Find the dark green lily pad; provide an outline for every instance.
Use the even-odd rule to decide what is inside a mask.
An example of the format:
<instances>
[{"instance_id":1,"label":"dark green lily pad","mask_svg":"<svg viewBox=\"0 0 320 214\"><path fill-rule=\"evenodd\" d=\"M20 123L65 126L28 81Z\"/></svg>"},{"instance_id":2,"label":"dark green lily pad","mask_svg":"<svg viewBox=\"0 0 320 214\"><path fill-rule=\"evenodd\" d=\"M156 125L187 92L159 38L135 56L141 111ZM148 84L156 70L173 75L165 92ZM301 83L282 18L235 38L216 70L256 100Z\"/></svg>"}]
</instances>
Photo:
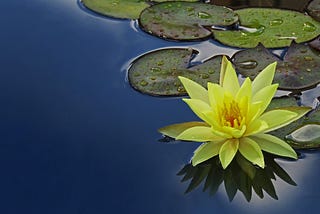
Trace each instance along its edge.
<instances>
[{"instance_id":1,"label":"dark green lily pad","mask_svg":"<svg viewBox=\"0 0 320 214\"><path fill-rule=\"evenodd\" d=\"M186 95L186 92L177 76L183 76L193 80L206 87L207 82L212 82L219 83L219 77L221 61L221 56L217 56L210 59L201 64L190 67L190 61L194 55L198 53L196 50L192 49L172 48L174 49L163 49L151 52L144 55L135 60L128 71L128 78L130 83L133 88L143 93L155 96L177 96Z\"/></svg>"},{"instance_id":2,"label":"dark green lily pad","mask_svg":"<svg viewBox=\"0 0 320 214\"><path fill-rule=\"evenodd\" d=\"M132 19L138 19L139 15L140 15L141 11L150 6L146 1L138 0L82 0L83 4L88 8L100 14L108 16L115 18Z\"/></svg>"},{"instance_id":3,"label":"dark green lily pad","mask_svg":"<svg viewBox=\"0 0 320 214\"><path fill-rule=\"evenodd\" d=\"M261 42L266 48L276 48L289 46L294 39L298 43L306 42L315 38L320 34L320 23L312 19L311 17L299 12L287 10L266 8L249 8L234 11L239 15L240 22L242 29L231 31L232 30L226 31L213 30L215 39L226 45L244 48L251 48L255 47Z\"/></svg>"},{"instance_id":4,"label":"dark green lily pad","mask_svg":"<svg viewBox=\"0 0 320 214\"><path fill-rule=\"evenodd\" d=\"M315 0L311 1L307 7L307 11L309 15L315 19L315 20L320 21L320 1L318 0Z\"/></svg>"},{"instance_id":5,"label":"dark green lily pad","mask_svg":"<svg viewBox=\"0 0 320 214\"><path fill-rule=\"evenodd\" d=\"M238 72L243 75L252 79L264 68L269 64L275 61L278 61L274 82L279 84L279 89L294 91L299 91L313 87L320 82L320 58L319 56L320 52L303 44L297 44L293 42L282 60L276 57L261 45L258 45L256 48L244 50L237 53L233 56L233 62Z\"/></svg>"},{"instance_id":6,"label":"dark green lily pad","mask_svg":"<svg viewBox=\"0 0 320 214\"><path fill-rule=\"evenodd\" d=\"M162 3L156 4L146 9L141 13L139 21L142 29L151 34L162 38L174 40L197 40L207 38L211 36L212 32L204 27L219 26L230 26L238 21L237 15L230 9L225 7L201 3L181 2L164 2Z\"/></svg>"}]
</instances>

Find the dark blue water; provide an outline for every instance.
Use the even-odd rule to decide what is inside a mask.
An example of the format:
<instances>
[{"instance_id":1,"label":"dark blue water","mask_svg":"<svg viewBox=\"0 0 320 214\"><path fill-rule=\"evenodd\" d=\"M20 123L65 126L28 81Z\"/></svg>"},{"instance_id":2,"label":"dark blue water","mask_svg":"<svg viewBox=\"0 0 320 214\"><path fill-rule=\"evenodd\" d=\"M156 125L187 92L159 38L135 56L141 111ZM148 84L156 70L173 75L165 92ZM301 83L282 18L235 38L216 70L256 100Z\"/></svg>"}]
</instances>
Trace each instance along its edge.
<instances>
[{"instance_id":1,"label":"dark blue water","mask_svg":"<svg viewBox=\"0 0 320 214\"><path fill-rule=\"evenodd\" d=\"M163 99L142 95L132 89L126 81L125 67L134 58L148 51L163 47L186 45L206 50L204 57L218 51L228 53L211 42L195 43L174 43L158 39L136 30L132 22L125 20L114 20L101 17L80 8L76 0L34 0L24 1L0 1L0 99L0 213L7 214L31 213L36 214L58 214L145 213L161 214L258 213L301 213L305 211L317 213L320 200L319 170L320 156L319 152L308 152L303 159L296 162L278 161L299 186L291 186L279 180L275 184L279 199L278 201L267 196L262 200L254 196L251 202L247 203L240 192L230 204L223 188L213 197L209 197L207 193L202 193L200 189L184 196L187 183L180 183L180 178L175 175L188 161L197 145L192 143L166 144L157 141L162 137L156 130L164 125L196 119L180 99Z\"/></svg>"}]
</instances>

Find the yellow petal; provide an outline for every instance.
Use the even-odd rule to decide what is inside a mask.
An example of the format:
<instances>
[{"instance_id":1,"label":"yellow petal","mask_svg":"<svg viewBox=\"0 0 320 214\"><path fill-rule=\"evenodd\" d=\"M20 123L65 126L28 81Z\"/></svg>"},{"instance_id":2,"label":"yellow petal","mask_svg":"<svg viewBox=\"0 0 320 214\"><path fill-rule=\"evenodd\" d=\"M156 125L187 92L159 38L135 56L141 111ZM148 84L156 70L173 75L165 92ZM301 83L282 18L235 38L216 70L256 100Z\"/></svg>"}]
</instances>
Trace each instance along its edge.
<instances>
[{"instance_id":1,"label":"yellow petal","mask_svg":"<svg viewBox=\"0 0 320 214\"><path fill-rule=\"evenodd\" d=\"M262 131L264 132L264 133L272 131L280 128L287 125L303 116L305 114L311 109L307 107L291 107L293 108L280 109L272 110L265 113L261 115L259 119L264 121L268 124L268 128Z\"/></svg>"},{"instance_id":2,"label":"yellow petal","mask_svg":"<svg viewBox=\"0 0 320 214\"><path fill-rule=\"evenodd\" d=\"M262 168L265 166L264 157L261 150L260 146L253 140L249 138L245 137L239 140L239 151L246 159L254 164L256 164Z\"/></svg>"},{"instance_id":3,"label":"yellow petal","mask_svg":"<svg viewBox=\"0 0 320 214\"><path fill-rule=\"evenodd\" d=\"M176 140L182 140L200 142L204 142L221 140L224 139L219 136L215 135L212 131L211 127L200 126L196 126L188 129L187 129L180 134L176 137Z\"/></svg>"},{"instance_id":4,"label":"yellow petal","mask_svg":"<svg viewBox=\"0 0 320 214\"><path fill-rule=\"evenodd\" d=\"M208 93L206 89L199 84L187 78L181 76L177 77L179 78L187 92L191 99L198 99L203 101L209 104Z\"/></svg>"},{"instance_id":5,"label":"yellow petal","mask_svg":"<svg viewBox=\"0 0 320 214\"><path fill-rule=\"evenodd\" d=\"M240 101L243 97L247 97L250 103L251 99L252 91L252 86L250 78L246 78L245 81L244 81L236 95L236 99L239 103Z\"/></svg>"},{"instance_id":6,"label":"yellow petal","mask_svg":"<svg viewBox=\"0 0 320 214\"><path fill-rule=\"evenodd\" d=\"M297 155L295 151L291 148L289 144L288 144L282 140L274 136L267 134L260 134L252 136L248 137L250 138L256 142L260 147L262 150L273 154L292 158L297 159Z\"/></svg>"},{"instance_id":7,"label":"yellow petal","mask_svg":"<svg viewBox=\"0 0 320 214\"><path fill-rule=\"evenodd\" d=\"M215 84L208 82L208 91L209 101L211 106L214 107L218 105L222 105L224 97L224 90L220 85L216 84Z\"/></svg>"},{"instance_id":8,"label":"yellow petal","mask_svg":"<svg viewBox=\"0 0 320 214\"><path fill-rule=\"evenodd\" d=\"M248 125L246 132L244 135L245 136L249 136L254 134L261 133L269 127L267 123L265 121L257 119L258 120L255 120Z\"/></svg>"},{"instance_id":9,"label":"yellow petal","mask_svg":"<svg viewBox=\"0 0 320 214\"><path fill-rule=\"evenodd\" d=\"M206 120L207 122L208 120L208 124L219 129L220 129L221 125L220 124L220 118L219 114L216 113L218 112L210 111L206 111L208 112L203 112L203 116Z\"/></svg>"},{"instance_id":10,"label":"yellow petal","mask_svg":"<svg viewBox=\"0 0 320 214\"><path fill-rule=\"evenodd\" d=\"M240 87L237 75L233 66L229 60L226 65L225 73L224 76L222 86L225 90L231 93L233 97L235 97L240 88Z\"/></svg>"},{"instance_id":11,"label":"yellow petal","mask_svg":"<svg viewBox=\"0 0 320 214\"><path fill-rule=\"evenodd\" d=\"M265 110L269 105L273 97L277 90L278 86L278 84L272 84L274 85L267 86L264 88L260 90L255 94L253 95L252 102L261 102L260 110L260 114L264 112Z\"/></svg>"},{"instance_id":12,"label":"yellow petal","mask_svg":"<svg viewBox=\"0 0 320 214\"><path fill-rule=\"evenodd\" d=\"M269 65L263 70L258 74L252 83L252 90L253 94L257 93L259 91L263 88L267 86L271 85L271 84L273 80L277 63L275 62Z\"/></svg>"},{"instance_id":13,"label":"yellow petal","mask_svg":"<svg viewBox=\"0 0 320 214\"><path fill-rule=\"evenodd\" d=\"M223 132L228 133L230 135L234 138L238 138L242 137L246 130L246 126L244 125L241 129L233 128L234 127L223 126L222 128Z\"/></svg>"},{"instance_id":14,"label":"yellow petal","mask_svg":"<svg viewBox=\"0 0 320 214\"><path fill-rule=\"evenodd\" d=\"M230 164L238 150L239 142L239 140L237 139L228 139L221 147L220 151L219 152L219 158L223 168L226 169L229 164Z\"/></svg>"},{"instance_id":15,"label":"yellow petal","mask_svg":"<svg viewBox=\"0 0 320 214\"><path fill-rule=\"evenodd\" d=\"M261 115L260 111L261 105L262 107L262 102L254 102L256 103L251 103L248 107L248 111L246 119L247 119L247 124L249 124L253 121L259 116Z\"/></svg>"},{"instance_id":16,"label":"yellow petal","mask_svg":"<svg viewBox=\"0 0 320 214\"><path fill-rule=\"evenodd\" d=\"M187 103L191 109L199 118L208 123L209 123L203 115L203 112L206 112L211 111L211 107L205 102L201 100L195 99L183 99L183 101Z\"/></svg>"},{"instance_id":17,"label":"yellow petal","mask_svg":"<svg viewBox=\"0 0 320 214\"><path fill-rule=\"evenodd\" d=\"M224 142L225 141L221 141L219 142L212 142L204 143L196 149L192 158L192 165L195 166L198 164L203 162L219 154L220 149Z\"/></svg>"},{"instance_id":18,"label":"yellow petal","mask_svg":"<svg viewBox=\"0 0 320 214\"><path fill-rule=\"evenodd\" d=\"M162 134L173 138L175 138L180 134L187 129L188 129L195 126L208 126L206 123L202 122L195 121L193 122L188 122L176 124L174 124L167 126L163 127L157 130Z\"/></svg>"},{"instance_id":19,"label":"yellow petal","mask_svg":"<svg viewBox=\"0 0 320 214\"><path fill-rule=\"evenodd\" d=\"M229 61L225 55L222 57L220 72L220 78L219 83L222 87L223 85L223 83L226 70L227 65L229 62Z\"/></svg>"}]
</instances>

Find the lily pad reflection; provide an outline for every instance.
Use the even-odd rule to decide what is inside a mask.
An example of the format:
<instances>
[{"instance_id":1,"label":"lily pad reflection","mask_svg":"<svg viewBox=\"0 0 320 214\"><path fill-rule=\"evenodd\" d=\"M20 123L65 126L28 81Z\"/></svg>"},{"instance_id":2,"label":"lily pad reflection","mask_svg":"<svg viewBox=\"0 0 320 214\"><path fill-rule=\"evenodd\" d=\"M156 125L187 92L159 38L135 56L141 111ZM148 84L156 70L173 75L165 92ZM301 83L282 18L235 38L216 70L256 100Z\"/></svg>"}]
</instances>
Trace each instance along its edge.
<instances>
[{"instance_id":1,"label":"lily pad reflection","mask_svg":"<svg viewBox=\"0 0 320 214\"><path fill-rule=\"evenodd\" d=\"M264 191L273 198L278 199L275 188L272 181L276 179L276 175L285 182L295 186L296 184L288 174L274 159L276 157L267 153L264 154L266 166L264 169L254 166L239 153L237 153L237 157L232 162L227 169L223 170L218 157L214 157L194 167L190 164L186 164L177 174L179 176L183 176L181 182L186 182L190 180L190 182L185 193L188 193L194 190L203 184L203 191L208 191L210 195L214 195L217 191L219 187L223 182L227 194L230 201L232 201L238 190L243 193L244 196L248 202L252 199L252 194L253 190L260 198L264 198Z\"/></svg>"}]
</instances>

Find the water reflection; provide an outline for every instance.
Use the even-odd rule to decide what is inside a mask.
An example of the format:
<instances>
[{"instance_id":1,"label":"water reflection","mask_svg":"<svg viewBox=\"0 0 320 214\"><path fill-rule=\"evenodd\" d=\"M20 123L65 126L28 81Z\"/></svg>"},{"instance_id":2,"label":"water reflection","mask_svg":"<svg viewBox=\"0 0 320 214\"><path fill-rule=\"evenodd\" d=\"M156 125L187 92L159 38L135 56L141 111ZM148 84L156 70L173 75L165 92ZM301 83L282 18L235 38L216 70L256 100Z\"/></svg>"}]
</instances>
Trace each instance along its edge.
<instances>
[{"instance_id":1,"label":"water reflection","mask_svg":"<svg viewBox=\"0 0 320 214\"><path fill-rule=\"evenodd\" d=\"M223 170L219 161L218 156L212 158L205 162L194 167L191 164L187 164L178 172L177 176L183 176L181 182L185 182L190 181L185 193L188 193L194 190L203 182L203 192L208 191L210 195L214 195L217 191L219 187L223 182L227 194L230 201L232 201L238 190L242 192L248 202L252 199L252 189L260 198L264 198L264 191L273 198L278 199L272 180L276 180L276 175L290 185L296 186L296 184L284 169L280 167L274 159L277 157L270 154L264 153L265 161L266 165L264 169L254 166L239 153L238 153L236 157L232 162L227 169Z\"/></svg>"}]
</instances>

